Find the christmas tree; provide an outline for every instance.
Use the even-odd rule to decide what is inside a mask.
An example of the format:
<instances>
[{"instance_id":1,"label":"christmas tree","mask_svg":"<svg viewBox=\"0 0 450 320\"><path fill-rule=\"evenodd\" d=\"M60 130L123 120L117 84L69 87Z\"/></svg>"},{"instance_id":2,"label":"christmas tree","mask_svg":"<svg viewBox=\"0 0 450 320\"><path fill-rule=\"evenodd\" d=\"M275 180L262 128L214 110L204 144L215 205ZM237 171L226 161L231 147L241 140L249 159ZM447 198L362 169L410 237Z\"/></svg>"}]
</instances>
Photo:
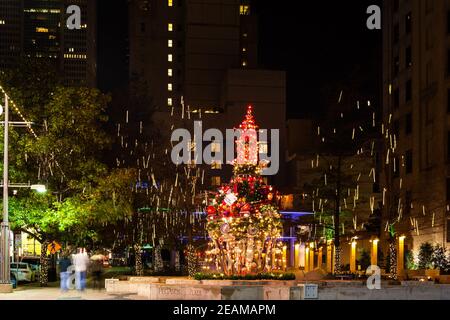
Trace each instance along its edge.
<instances>
[{"instance_id":1,"label":"christmas tree","mask_svg":"<svg viewBox=\"0 0 450 320\"><path fill-rule=\"evenodd\" d=\"M262 161L258 161L258 127L255 122L252 112L253 107L249 106L244 120L240 125L239 129L241 134L236 142L237 158L233 161L234 175L229 183L220 187L207 209L208 218L207 229L211 240L207 253L208 259L214 266L216 270L227 275L243 275L250 273L268 272L282 268L285 263L282 258L281 242L278 240L282 230L282 224L277 204L277 194L273 187L265 184L261 172L267 164Z\"/></svg>"}]
</instances>

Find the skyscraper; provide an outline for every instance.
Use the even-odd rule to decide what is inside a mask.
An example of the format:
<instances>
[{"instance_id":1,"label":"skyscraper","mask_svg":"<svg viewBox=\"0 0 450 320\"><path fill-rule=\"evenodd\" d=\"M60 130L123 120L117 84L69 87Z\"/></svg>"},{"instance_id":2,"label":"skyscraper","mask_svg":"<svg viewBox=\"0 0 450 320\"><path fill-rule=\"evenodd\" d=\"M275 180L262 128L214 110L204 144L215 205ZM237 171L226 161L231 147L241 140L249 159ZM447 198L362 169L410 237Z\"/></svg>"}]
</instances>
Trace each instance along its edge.
<instances>
[{"instance_id":1,"label":"skyscraper","mask_svg":"<svg viewBox=\"0 0 450 320\"><path fill-rule=\"evenodd\" d=\"M391 118L391 125L397 147L394 160L396 169L392 174L392 184L387 192L391 192L399 219L394 226L398 236L405 236L405 245L417 253L421 243L428 242L446 245L450 242L450 222L449 218L450 190L450 128L449 124L450 98L449 78L450 74L450 48L448 40L450 32L450 2L445 0L416 0L404 1L395 0L384 2L383 20L383 102L385 119ZM384 211L385 224L390 213Z\"/></svg>"},{"instance_id":2,"label":"skyscraper","mask_svg":"<svg viewBox=\"0 0 450 320\"><path fill-rule=\"evenodd\" d=\"M286 92L285 71L262 70L258 68L257 54L258 32L257 16L252 13L250 2L246 0L164 0L160 1L144 0L129 0L129 21L130 79L138 79L147 85L153 104L160 112L157 122L168 129L175 125L170 115L172 108L181 108L182 98L185 107L191 114L202 115L203 129L216 128L223 130L234 128L244 114L248 104L254 105L255 116L259 119L262 129L280 129L280 172L276 181L282 184L283 176L285 144ZM205 173L206 184L218 185L231 177L231 166L213 165Z\"/></svg>"},{"instance_id":3,"label":"skyscraper","mask_svg":"<svg viewBox=\"0 0 450 320\"><path fill-rule=\"evenodd\" d=\"M131 0L129 5L130 25L130 69L131 77L139 77L146 81L152 92L155 103L160 108L170 107L180 102L181 94L185 99L185 103L193 109L214 110L220 108L220 91L226 70L234 68L254 68L257 64L257 26L255 17L251 15L250 5L238 0L210 0L202 1L190 0L186 1L176 0L151 1L146 0Z\"/></svg>"},{"instance_id":4,"label":"skyscraper","mask_svg":"<svg viewBox=\"0 0 450 320\"><path fill-rule=\"evenodd\" d=\"M16 65L19 57L28 57L51 60L60 72L61 78L66 85L79 85L96 86L96 1L80 0L6 0L0 3L0 52L0 68L10 68ZM67 6L76 5L81 8L81 29L69 30L66 25L66 21L69 16L66 12Z\"/></svg>"}]
</instances>

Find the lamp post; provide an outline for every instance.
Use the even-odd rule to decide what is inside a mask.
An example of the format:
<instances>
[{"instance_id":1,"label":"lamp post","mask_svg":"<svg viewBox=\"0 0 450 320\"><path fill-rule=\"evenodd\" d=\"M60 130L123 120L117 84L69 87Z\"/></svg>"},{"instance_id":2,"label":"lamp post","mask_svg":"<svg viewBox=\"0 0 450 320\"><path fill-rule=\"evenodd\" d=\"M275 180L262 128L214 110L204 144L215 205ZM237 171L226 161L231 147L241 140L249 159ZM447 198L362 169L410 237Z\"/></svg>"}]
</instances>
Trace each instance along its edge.
<instances>
[{"instance_id":1,"label":"lamp post","mask_svg":"<svg viewBox=\"0 0 450 320\"><path fill-rule=\"evenodd\" d=\"M8 173L8 150L9 128L9 118L8 97L5 93L5 101L4 112L5 116L4 125L4 146L3 181L3 220L1 226L1 248L2 254L0 268L0 283L6 285L10 285L10 267L9 236L9 228L8 205L8 180L9 182Z\"/></svg>"},{"instance_id":2,"label":"lamp post","mask_svg":"<svg viewBox=\"0 0 450 320\"><path fill-rule=\"evenodd\" d=\"M0 292L11 292L12 288L10 276L10 256L9 235L10 231L9 226L9 218L8 209L9 205L8 200L9 174L8 170L9 162L8 158L9 136L9 125L26 125L30 123L26 122L9 122L9 108L8 97L5 93L5 104L4 109L0 107L0 115L4 112L5 119L4 120L4 144L3 181L2 185L3 189L3 220L1 225L0 258ZM27 187L40 192L45 192L46 190L45 186L41 185L18 185L14 187Z\"/></svg>"}]
</instances>

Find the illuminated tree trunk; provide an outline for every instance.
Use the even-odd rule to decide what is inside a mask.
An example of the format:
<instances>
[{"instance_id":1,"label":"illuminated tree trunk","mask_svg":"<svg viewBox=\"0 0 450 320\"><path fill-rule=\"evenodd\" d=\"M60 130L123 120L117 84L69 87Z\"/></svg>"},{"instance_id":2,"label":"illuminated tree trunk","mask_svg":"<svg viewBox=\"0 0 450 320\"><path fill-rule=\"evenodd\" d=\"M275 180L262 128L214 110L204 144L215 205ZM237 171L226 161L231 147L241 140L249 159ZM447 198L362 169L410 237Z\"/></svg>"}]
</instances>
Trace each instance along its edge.
<instances>
[{"instance_id":1,"label":"illuminated tree trunk","mask_svg":"<svg viewBox=\"0 0 450 320\"><path fill-rule=\"evenodd\" d=\"M143 266L142 257L141 253L142 249L140 244L136 244L134 245L135 257L135 271L137 276L143 276L144 274L144 270Z\"/></svg>"},{"instance_id":2,"label":"illuminated tree trunk","mask_svg":"<svg viewBox=\"0 0 450 320\"><path fill-rule=\"evenodd\" d=\"M47 256L47 247L49 243L49 241L45 240L41 242L41 248L40 261L41 267L39 275L39 280L41 288L42 287L46 287L48 283L49 260Z\"/></svg>"},{"instance_id":3,"label":"illuminated tree trunk","mask_svg":"<svg viewBox=\"0 0 450 320\"><path fill-rule=\"evenodd\" d=\"M194 246L191 244L190 243L187 247L187 264L189 277L194 277L195 273L197 273L198 264L197 259L196 251Z\"/></svg>"},{"instance_id":4,"label":"illuminated tree trunk","mask_svg":"<svg viewBox=\"0 0 450 320\"><path fill-rule=\"evenodd\" d=\"M161 272L163 269L163 263L161 253L161 246L159 245L157 245L154 250L154 271L157 272Z\"/></svg>"},{"instance_id":5,"label":"illuminated tree trunk","mask_svg":"<svg viewBox=\"0 0 450 320\"><path fill-rule=\"evenodd\" d=\"M340 209L341 203L341 164L342 160L339 155L338 162L336 186L335 206L334 215L334 243L335 247L334 266L334 273L341 273L341 258L340 235L340 215L341 207Z\"/></svg>"},{"instance_id":6,"label":"illuminated tree trunk","mask_svg":"<svg viewBox=\"0 0 450 320\"><path fill-rule=\"evenodd\" d=\"M395 237L394 240L390 240L389 248L390 258L390 273L393 279L397 279L397 252L395 242Z\"/></svg>"}]
</instances>

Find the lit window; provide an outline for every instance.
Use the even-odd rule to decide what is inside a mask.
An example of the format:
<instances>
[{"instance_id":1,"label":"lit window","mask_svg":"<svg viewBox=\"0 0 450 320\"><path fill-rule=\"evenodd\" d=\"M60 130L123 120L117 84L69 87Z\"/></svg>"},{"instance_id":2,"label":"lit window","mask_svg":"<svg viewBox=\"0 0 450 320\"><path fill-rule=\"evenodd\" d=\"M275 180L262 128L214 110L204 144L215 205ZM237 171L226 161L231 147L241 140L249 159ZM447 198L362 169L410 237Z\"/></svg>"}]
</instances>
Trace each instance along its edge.
<instances>
[{"instance_id":1,"label":"lit window","mask_svg":"<svg viewBox=\"0 0 450 320\"><path fill-rule=\"evenodd\" d=\"M168 69L168 76L171 77L173 76L173 69Z\"/></svg>"},{"instance_id":2,"label":"lit window","mask_svg":"<svg viewBox=\"0 0 450 320\"><path fill-rule=\"evenodd\" d=\"M212 177L211 185L212 184L214 186L219 186L221 184L221 180L220 176L216 176Z\"/></svg>"},{"instance_id":3,"label":"lit window","mask_svg":"<svg viewBox=\"0 0 450 320\"><path fill-rule=\"evenodd\" d=\"M245 61L243 61L242 64L243 67L246 67L247 66L247 62Z\"/></svg>"},{"instance_id":4,"label":"lit window","mask_svg":"<svg viewBox=\"0 0 450 320\"><path fill-rule=\"evenodd\" d=\"M248 5L240 5L240 15L249 15L250 13L250 6Z\"/></svg>"},{"instance_id":5,"label":"lit window","mask_svg":"<svg viewBox=\"0 0 450 320\"><path fill-rule=\"evenodd\" d=\"M218 170L222 169L222 163L221 165L220 161L214 161L213 163L212 161L211 168L211 169Z\"/></svg>"},{"instance_id":6,"label":"lit window","mask_svg":"<svg viewBox=\"0 0 450 320\"><path fill-rule=\"evenodd\" d=\"M268 146L267 142L260 142L259 145L259 153L269 154L268 153Z\"/></svg>"},{"instance_id":7,"label":"lit window","mask_svg":"<svg viewBox=\"0 0 450 320\"><path fill-rule=\"evenodd\" d=\"M174 55L170 54L168 56L168 61L171 62L173 61L173 56Z\"/></svg>"},{"instance_id":8,"label":"lit window","mask_svg":"<svg viewBox=\"0 0 450 320\"><path fill-rule=\"evenodd\" d=\"M172 98L168 98L167 101L168 106L172 106L173 105L173 101Z\"/></svg>"},{"instance_id":9,"label":"lit window","mask_svg":"<svg viewBox=\"0 0 450 320\"><path fill-rule=\"evenodd\" d=\"M168 31L173 31L173 25L174 24L170 23L168 25Z\"/></svg>"},{"instance_id":10,"label":"lit window","mask_svg":"<svg viewBox=\"0 0 450 320\"><path fill-rule=\"evenodd\" d=\"M248 50L244 47L243 49L242 47L242 51L245 52Z\"/></svg>"},{"instance_id":11,"label":"lit window","mask_svg":"<svg viewBox=\"0 0 450 320\"><path fill-rule=\"evenodd\" d=\"M41 33L48 33L49 29L48 31L48 28L36 27L36 32Z\"/></svg>"},{"instance_id":12,"label":"lit window","mask_svg":"<svg viewBox=\"0 0 450 320\"><path fill-rule=\"evenodd\" d=\"M173 0L168 0L168 6L171 7L173 6Z\"/></svg>"},{"instance_id":13,"label":"lit window","mask_svg":"<svg viewBox=\"0 0 450 320\"><path fill-rule=\"evenodd\" d=\"M0 25L5 25L5 20L0 20Z\"/></svg>"},{"instance_id":14,"label":"lit window","mask_svg":"<svg viewBox=\"0 0 450 320\"><path fill-rule=\"evenodd\" d=\"M173 47L173 40L168 40L168 47L171 47L169 48Z\"/></svg>"},{"instance_id":15,"label":"lit window","mask_svg":"<svg viewBox=\"0 0 450 320\"><path fill-rule=\"evenodd\" d=\"M172 91L172 87L173 89L172 83L168 83L168 91Z\"/></svg>"},{"instance_id":16,"label":"lit window","mask_svg":"<svg viewBox=\"0 0 450 320\"><path fill-rule=\"evenodd\" d=\"M221 147L220 143L216 142L213 142L211 145L211 152L220 152L220 147Z\"/></svg>"},{"instance_id":17,"label":"lit window","mask_svg":"<svg viewBox=\"0 0 450 320\"><path fill-rule=\"evenodd\" d=\"M243 33L242 37L243 36L245 38L249 35L247 33Z\"/></svg>"}]
</instances>

